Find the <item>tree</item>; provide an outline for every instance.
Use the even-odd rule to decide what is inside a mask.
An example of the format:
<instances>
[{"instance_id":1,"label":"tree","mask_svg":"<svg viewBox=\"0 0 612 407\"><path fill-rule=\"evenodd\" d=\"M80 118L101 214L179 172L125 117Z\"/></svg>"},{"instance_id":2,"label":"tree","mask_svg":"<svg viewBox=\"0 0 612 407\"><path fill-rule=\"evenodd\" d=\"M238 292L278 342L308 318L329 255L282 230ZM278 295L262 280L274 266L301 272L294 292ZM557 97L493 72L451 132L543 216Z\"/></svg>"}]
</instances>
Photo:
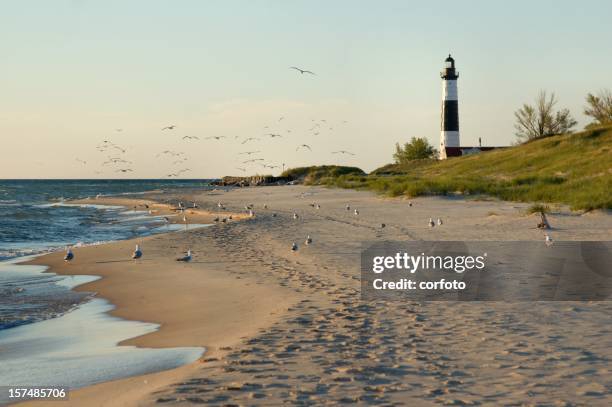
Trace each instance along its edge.
<instances>
[{"instance_id":1,"label":"tree","mask_svg":"<svg viewBox=\"0 0 612 407\"><path fill-rule=\"evenodd\" d=\"M437 151L429 143L426 138L420 138L412 137L409 143L405 143L403 147L398 143L396 143L396 151L393 156L394 159L397 164L402 164L413 160L430 158L436 155Z\"/></svg>"},{"instance_id":2,"label":"tree","mask_svg":"<svg viewBox=\"0 0 612 407\"><path fill-rule=\"evenodd\" d=\"M535 106L527 104L515 112L516 121L515 128L517 131L516 136L522 141L526 141L570 132L572 128L577 124L576 120L572 117L568 109L562 109L555 112L555 107L557 100L554 93L547 95L546 91L541 91L536 99Z\"/></svg>"},{"instance_id":3,"label":"tree","mask_svg":"<svg viewBox=\"0 0 612 407\"><path fill-rule=\"evenodd\" d=\"M598 95L588 94L586 98L587 105L584 110L584 114L593 118L597 124L605 124L612 123L612 92L608 89L603 89L599 91Z\"/></svg>"}]
</instances>

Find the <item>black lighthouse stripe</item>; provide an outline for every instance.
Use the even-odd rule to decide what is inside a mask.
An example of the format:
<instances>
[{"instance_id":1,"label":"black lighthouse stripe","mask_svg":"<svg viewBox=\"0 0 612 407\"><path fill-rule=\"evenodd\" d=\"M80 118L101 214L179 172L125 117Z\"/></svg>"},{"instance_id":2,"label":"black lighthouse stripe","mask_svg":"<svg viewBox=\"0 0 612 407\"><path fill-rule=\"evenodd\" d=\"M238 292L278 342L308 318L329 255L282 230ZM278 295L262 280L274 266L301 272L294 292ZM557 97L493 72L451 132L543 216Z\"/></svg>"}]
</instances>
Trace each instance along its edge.
<instances>
[{"instance_id":1,"label":"black lighthouse stripe","mask_svg":"<svg viewBox=\"0 0 612 407\"><path fill-rule=\"evenodd\" d=\"M442 126L441 126L444 131L459 131L458 106L458 100L445 100L443 103L442 122Z\"/></svg>"}]
</instances>

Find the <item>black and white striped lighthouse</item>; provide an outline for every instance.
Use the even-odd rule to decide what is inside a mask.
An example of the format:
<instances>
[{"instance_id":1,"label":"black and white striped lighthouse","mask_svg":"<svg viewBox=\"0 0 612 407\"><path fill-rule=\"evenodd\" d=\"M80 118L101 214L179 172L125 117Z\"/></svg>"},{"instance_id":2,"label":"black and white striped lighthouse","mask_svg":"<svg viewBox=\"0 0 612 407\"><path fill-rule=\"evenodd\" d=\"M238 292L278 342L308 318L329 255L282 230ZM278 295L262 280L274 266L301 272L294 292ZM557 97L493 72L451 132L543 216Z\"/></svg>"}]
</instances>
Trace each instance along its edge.
<instances>
[{"instance_id":1,"label":"black and white striped lighthouse","mask_svg":"<svg viewBox=\"0 0 612 407\"><path fill-rule=\"evenodd\" d=\"M450 54L445 61L445 65L440 74L443 81L443 96L441 120L440 153L440 158L444 159L447 158L447 148L460 148L458 107L458 98L457 83L458 73L455 69L455 61Z\"/></svg>"}]
</instances>

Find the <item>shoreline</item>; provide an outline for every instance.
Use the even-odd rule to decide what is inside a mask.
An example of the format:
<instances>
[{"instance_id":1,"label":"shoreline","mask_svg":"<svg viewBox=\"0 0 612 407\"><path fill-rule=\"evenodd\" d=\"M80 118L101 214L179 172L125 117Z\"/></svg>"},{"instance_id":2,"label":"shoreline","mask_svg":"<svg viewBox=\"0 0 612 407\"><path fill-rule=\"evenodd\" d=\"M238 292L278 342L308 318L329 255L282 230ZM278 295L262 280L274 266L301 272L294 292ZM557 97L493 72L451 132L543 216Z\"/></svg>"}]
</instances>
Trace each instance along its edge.
<instances>
[{"instance_id":1,"label":"shoreline","mask_svg":"<svg viewBox=\"0 0 612 407\"><path fill-rule=\"evenodd\" d=\"M226 352L220 348L231 348L246 335L251 335L274 319L293 303L290 292L277 294L275 290L253 287L223 275L211 268L205 268L206 276L190 271L201 256L194 247L194 260L187 265L173 261L183 250L177 250L169 258L150 261L154 251L151 247L165 248L173 242L200 230L202 226L191 229L170 231L142 237L74 248L75 260L67 265L63 260L64 254L62 250L41 254L20 264L27 265L39 265L47 267L44 273L53 273L63 276L95 276L99 278L70 288L74 291L92 293L93 298L102 298L114 306L106 314L123 320L158 324L156 331L123 339L114 346L132 346L151 349L197 347L205 349L197 361L175 368L108 381L83 387L71 392L71 401L78 404L91 402L86 400L90 392L99 387L105 387L103 393L116 402L117 397L130 398L132 394L150 393L155 384L166 385L195 370L204 360L213 361ZM70 201L70 204L117 206L139 210L146 205L154 211L153 215L169 215L170 223L179 224L181 220L172 210L170 205L146 199L118 198L113 197ZM217 226L212 220L220 215L211 211L187 208L185 212L190 224ZM154 303L159 295L174 299L173 310L160 313ZM134 262L130 257L135 244L143 246L144 257ZM222 212L227 216L232 215L233 223L248 217L242 213ZM132 299L130 293L134 285L141 285L140 298ZM195 315L197 306L207 307L202 316ZM155 281L147 283L142 281L151 278L150 271L155 273ZM234 319L228 321L220 316L229 314ZM240 298L245 291L252 292L245 298ZM155 272L160 266L165 267L163 272ZM186 280L177 284L176 277ZM197 291L209 294L207 299ZM171 315L182 311L184 316ZM206 321L195 325L194 320ZM115 254L121 252L122 260Z\"/></svg>"}]
</instances>

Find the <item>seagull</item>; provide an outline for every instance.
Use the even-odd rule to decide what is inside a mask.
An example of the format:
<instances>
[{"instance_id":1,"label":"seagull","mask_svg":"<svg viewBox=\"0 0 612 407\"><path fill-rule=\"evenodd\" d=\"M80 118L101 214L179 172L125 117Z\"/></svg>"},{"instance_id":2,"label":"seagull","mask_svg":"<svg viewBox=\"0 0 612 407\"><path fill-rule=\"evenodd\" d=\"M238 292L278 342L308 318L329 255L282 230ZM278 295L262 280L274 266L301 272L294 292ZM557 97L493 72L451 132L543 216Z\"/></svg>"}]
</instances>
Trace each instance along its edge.
<instances>
[{"instance_id":1,"label":"seagull","mask_svg":"<svg viewBox=\"0 0 612 407\"><path fill-rule=\"evenodd\" d=\"M293 66L288 69L293 69L298 71L302 74L307 73L313 75L315 75L315 73L311 71L307 70L304 70L294 66Z\"/></svg>"},{"instance_id":2,"label":"seagull","mask_svg":"<svg viewBox=\"0 0 612 407\"><path fill-rule=\"evenodd\" d=\"M302 148L306 148L311 151L312 151L311 147L310 146L306 144L303 144L299 146L296 149L297 152L300 148L304 147Z\"/></svg>"},{"instance_id":3,"label":"seagull","mask_svg":"<svg viewBox=\"0 0 612 407\"><path fill-rule=\"evenodd\" d=\"M545 242L546 246L552 246L553 244L553 239L547 234L545 234Z\"/></svg>"},{"instance_id":4,"label":"seagull","mask_svg":"<svg viewBox=\"0 0 612 407\"><path fill-rule=\"evenodd\" d=\"M381 228L385 228L386 226L385 222L384 224L383 222L381 225Z\"/></svg>"},{"instance_id":5,"label":"seagull","mask_svg":"<svg viewBox=\"0 0 612 407\"><path fill-rule=\"evenodd\" d=\"M320 205L318 204L316 204L315 209L319 210L320 209Z\"/></svg>"},{"instance_id":6,"label":"seagull","mask_svg":"<svg viewBox=\"0 0 612 407\"><path fill-rule=\"evenodd\" d=\"M77 161L83 164L84 165L88 164L87 163L86 161L79 158L76 158L76 162Z\"/></svg>"},{"instance_id":7,"label":"seagull","mask_svg":"<svg viewBox=\"0 0 612 407\"><path fill-rule=\"evenodd\" d=\"M410 200L408 204L410 208L411 207L413 206L413 205L411 201Z\"/></svg>"},{"instance_id":8,"label":"seagull","mask_svg":"<svg viewBox=\"0 0 612 407\"><path fill-rule=\"evenodd\" d=\"M298 245L294 242L293 242L291 247L291 251L295 251L294 252L298 250Z\"/></svg>"},{"instance_id":9,"label":"seagull","mask_svg":"<svg viewBox=\"0 0 612 407\"><path fill-rule=\"evenodd\" d=\"M195 136L191 136L185 135L187 136L183 136L182 139L192 139L199 140L199 137Z\"/></svg>"},{"instance_id":10,"label":"seagull","mask_svg":"<svg viewBox=\"0 0 612 407\"><path fill-rule=\"evenodd\" d=\"M186 254L185 256L177 258L176 261L186 262L190 262L192 259L192 253L190 249L189 249Z\"/></svg>"},{"instance_id":11,"label":"seagull","mask_svg":"<svg viewBox=\"0 0 612 407\"><path fill-rule=\"evenodd\" d=\"M259 140L259 138L249 137L250 138L246 138L241 144L244 144L252 140Z\"/></svg>"},{"instance_id":12,"label":"seagull","mask_svg":"<svg viewBox=\"0 0 612 407\"><path fill-rule=\"evenodd\" d=\"M349 211L350 211L350 206L348 203L346 206L346 210Z\"/></svg>"},{"instance_id":13,"label":"seagull","mask_svg":"<svg viewBox=\"0 0 612 407\"><path fill-rule=\"evenodd\" d=\"M312 243L312 237L311 239L310 235L308 235L305 241L305 244L308 245Z\"/></svg>"},{"instance_id":14,"label":"seagull","mask_svg":"<svg viewBox=\"0 0 612 407\"><path fill-rule=\"evenodd\" d=\"M259 151L250 151L238 153L241 155L244 155L245 154L250 156L252 154L258 153L262 151L257 150Z\"/></svg>"},{"instance_id":15,"label":"seagull","mask_svg":"<svg viewBox=\"0 0 612 407\"><path fill-rule=\"evenodd\" d=\"M135 249L132 255L132 259L137 259L141 258L143 254L141 250L139 245L136 245Z\"/></svg>"},{"instance_id":16,"label":"seagull","mask_svg":"<svg viewBox=\"0 0 612 407\"><path fill-rule=\"evenodd\" d=\"M71 249L69 248L67 248L66 255L64 257L64 261L69 262L73 260L74 259L74 255Z\"/></svg>"},{"instance_id":17,"label":"seagull","mask_svg":"<svg viewBox=\"0 0 612 407\"><path fill-rule=\"evenodd\" d=\"M340 151L335 151L331 153L334 154L347 154L352 156L356 155L355 154L345 150L338 150Z\"/></svg>"},{"instance_id":18,"label":"seagull","mask_svg":"<svg viewBox=\"0 0 612 407\"><path fill-rule=\"evenodd\" d=\"M223 204L220 202L218 202L217 205L218 208L223 208Z\"/></svg>"},{"instance_id":19,"label":"seagull","mask_svg":"<svg viewBox=\"0 0 612 407\"><path fill-rule=\"evenodd\" d=\"M293 215L293 219L298 219L299 218L298 214L294 212Z\"/></svg>"},{"instance_id":20,"label":"seagull","mask_svg":"<svg viewBox=\"0 0 612 407\"><path fill-rule=\"evenodd\" d=\"M428 223L430 228L432 228L436 225L435 224L432 218L430 218Z\"/></svg>"},{"instance_id":21,"label":"seagull","mask_svg":"<svg viewBox=\"0 0 612 407\"><path fill-rule=\"evenodd\" d=\"M249 210L249 215L250 217L254 217L254 212L251 210Z\"/></svg>"},{"instance_id":22,"label":"seagull","mask_svg":"<svg viewBox=\"0 0 612 407\"><path fill-rule=\"evenodd\" d=\"M206 139L212 139L219 140L223 138L226 138L226 136L209 136L211 137L206 137Z\"/></svg>"},{"instance_id":23,"label":"seagull","mask_svg":"<svg viewBox=\"0 0 612 407\"><path fill-rule=\"evenodd\" d=\"M268 135L272 138L279 137L283 137L282 135L273 133L269 133L265 135Z\"/></svg>"},{"instance_id":24,"label":"seagull","mask_svg":"<svg viewBox=\"0 0 612 407\"><path fill-rule=\"evenodd\" d=\"M175 125L171 125L164 127L161 129L162 131L165 130L172 130L177 126Z\"/></svg>"},{"instance_id":25,"label":"seagull","mask_svg":"<svg viewBox=\"0 0 612 407\"><path fill-rule=\"evenodd\" d=\"M359 213L358 209L354 209L354 215L357 215L355 216L359 215Z\"/></svg>"},{"instance_id":26,"label":"seagull","mask_svg":"<svg viewBox=\"0 0 612 407\"><path fill-rule=\"evenodd\" d=\"M267 203L266 205L265 203L263 206L264 209L267 209L268 207Z\"/></svg>"},{"instance_id":27,"label":"seagull","mask_svg":"<svg viewBox=\"0 0 612 407\"><path fill-rule=\"evenodd\" d=\"M123 173L130 172L134 171L131 169L119 169L114 172L121 172Z\"/></svg>"},{"instance_id":28,"label":"seagull","mask_svg":"<svg viewBox=\"0 0 612 407\"><path fill-rule=\"evenodd\" d=\"M443 224L442 220L441 218L437 218L437 225L439 225L439 226Z\"/></svg>"},{"instance_id":29,"label":"seagull","mask_svg":"<svg viewBox=\"0 0 612 407\"><path fill-rule=\"evenodd\" d=\"M197 203L195 202L193 202L192 208L197 209L198 207Z\"/></svg>"},{"instance_id":30,"label":"seagull","mask_svg":"<svg viewBox=\"0 0 612 407\"><path fill-rule=\"evenodd\" d=\"M238 167L234 168L243 172L246 172L246 169L244 168Z\"/></svg>"}]
</instances>

